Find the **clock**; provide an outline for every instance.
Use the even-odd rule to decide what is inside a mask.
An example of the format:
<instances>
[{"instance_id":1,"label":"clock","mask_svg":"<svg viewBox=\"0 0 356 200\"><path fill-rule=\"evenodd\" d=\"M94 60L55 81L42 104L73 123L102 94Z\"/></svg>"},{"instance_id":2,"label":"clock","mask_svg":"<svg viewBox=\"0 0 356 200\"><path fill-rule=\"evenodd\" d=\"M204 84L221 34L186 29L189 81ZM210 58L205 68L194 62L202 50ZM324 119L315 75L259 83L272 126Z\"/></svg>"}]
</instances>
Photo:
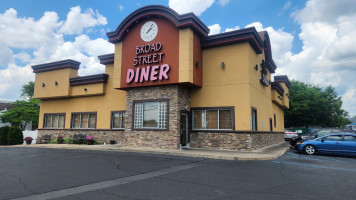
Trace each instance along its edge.
<instances>
[{"instance_id":1,"label":"clock","mask_svg":"<svg viewBox=\"0 0 356 200\"><path fill-rule=\"evenodd\" d=\"M157 24L153 21L148 21L143 25L141 29L141 33L140 34L143 41L148 42L152 41L156 36L158 32L158 28Z\"/></svg>"}]
</instances>

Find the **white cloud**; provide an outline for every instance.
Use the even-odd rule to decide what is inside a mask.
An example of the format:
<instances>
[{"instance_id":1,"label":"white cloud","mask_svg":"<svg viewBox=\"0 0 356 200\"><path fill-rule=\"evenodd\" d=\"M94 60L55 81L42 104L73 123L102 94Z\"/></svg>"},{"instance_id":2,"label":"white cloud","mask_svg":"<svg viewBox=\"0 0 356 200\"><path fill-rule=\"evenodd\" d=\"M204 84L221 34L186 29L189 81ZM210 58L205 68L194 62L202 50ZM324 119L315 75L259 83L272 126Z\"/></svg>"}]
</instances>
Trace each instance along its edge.
<instances>
[{"instance_id":1,"label":"white cloud","mask_svg":"<svg viewBox=\"0 0 356 200\"><path fill-rule=\"evenodd\" d=\"M64 23L62 27L60 28L60 32L66 34L81 34L84 28L92 27L98 25L106 25L107 23L107 19L103 16L98 13L98 11L94 12L92 9L88 9L84 12L86 13L81 13L81 9L78 5L77 7L73 7L67 15L67 19Z\"/></svg>"},{"instance_id":2,"label":"white cloud","mask_svg":"<svg viewBox=\"0 0 356 200\"><path fill-rule=\"evenodd\" d=\"M210 29L209 35L212 35L220 33L221 29L221 26L219 24L215 24L207 27Z\"/></svg>"},{"instance_id":3,"label":"white cloud","mask_svg":"<svg viewBox=\"0 0 356 200\"><path fill-rule=\"evenodd\" d=\"M102 38L90 39L87 35L81 34L85 28L89 32L92 27L106 24L106 18L101 15L96 11L96 14L90 9L82 13L80 7L74 7L69 12L65 21L60 21L56 12L45 12L43 16L37 20L30 18L23 17L23 18L17 16L17 11L11 8L0 14L0 66L6 66L0 68L0 100L14 101L19 98L22 85L31 80L34 80L34 75L30 66L32 65L46 63L70 58L81 62L79 75L86 75L104 72L104 66L100 64L97 56L100 55L114 52L114 45ZM75 34L75 41L65 41L63 34ZM11 51L14 48L21 51L15 54ZM18 60L21 62L23 66L16 64Z\"/></svg>"},{"instance_id":4,"label":"white cloud","mask_svg":"<svg viewBox=\"0 0 356 200\"><path fill-rule=\"evenodd\" d=\"M204 12L210 7L211 7L215 0L194 0L196 1L188 0L169 0L169 7L173 9L180 14L183 14L191 12L198 16L202 14Z\"/></svg>"},{"instance_id":5,"label":"white cloud","mask_svg":"<svg viewBox=\"0 0 356 200\"><path fill-rule=\"evenodd\" d=\"M217 3L218 5L223 6L227 5L228 4L230 0L218 0Z\"/></svg>"},{"instance_id":6,"label":"white cloud","mask_svg":"<svg viewBox=\"0 0 356 200\"><path fill-rule=\"evenodd\" d=\"M291 6L291 2L289 1L285 3L282 10L286 10L290 8Z\"/></svg>"},{"instance_id":7,"label":"white cloud","mask_svg":"<svg viewBox=\"0 0 356 200\"><path fill-rule=\"evenodd\" d=\"M241 27L237 26L233 28L227 28L226 27L225 32L235 31L233 30L239 30L240 28Z\"/></svg>"},{"instance_id":8,"label":"white cloud","mask_svg":"<svg viewBox=\"0 0 356 200\"><path fill-rule=\"evenodd\" d=\"M353 11L356 6L356 2L351 0L331 0L326 3L320 0L310 0L306 3L306 7L296 12L292 15L300 25L301 29L299 36L303 43L302 50L296 54L292 54L287 47L277 50L277 56L275 49L272 48L275 54L277 66L280 67L276 73L287 74L291 77L301 81L318 85L324 87L330 85L336 88L337 93L342 96L344 103L344 109L350 112L351 115L356 115L356 78L356 46L354 45L356 42L356 13ZM270 33L271 39L274 38L271 33Z\"/></svg>"},{"instance_id":9,"label":"white cloud","mask_svg":"<svg viewBox=\"0 0 356 200\"><path fill-rule=\"evenodd\" d=\"M124 6L120 4L119 6L119 10L122 11L123 11L124 7Z\"/></svg>"}]
</instances>

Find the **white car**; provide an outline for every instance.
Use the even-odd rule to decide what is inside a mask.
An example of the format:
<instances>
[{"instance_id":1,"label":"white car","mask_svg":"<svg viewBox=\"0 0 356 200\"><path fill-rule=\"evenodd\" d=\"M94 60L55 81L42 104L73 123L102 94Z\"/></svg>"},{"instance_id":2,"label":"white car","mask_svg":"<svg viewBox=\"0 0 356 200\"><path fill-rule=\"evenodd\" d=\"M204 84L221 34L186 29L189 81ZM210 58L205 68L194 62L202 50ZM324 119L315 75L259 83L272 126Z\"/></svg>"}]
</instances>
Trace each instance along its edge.
<instances>
[{"instance_id":1,"label":"white car","mask_svg":"<svg viewBox=\"0 0 356 200\"><path fill-rule=\"evenodd\" d=\"M284 135L285 141L290 140L294 138L297 138L298 136L298 134L296 130L294 129L285 129L285 131Z\"/></svg>"}]
</instances>

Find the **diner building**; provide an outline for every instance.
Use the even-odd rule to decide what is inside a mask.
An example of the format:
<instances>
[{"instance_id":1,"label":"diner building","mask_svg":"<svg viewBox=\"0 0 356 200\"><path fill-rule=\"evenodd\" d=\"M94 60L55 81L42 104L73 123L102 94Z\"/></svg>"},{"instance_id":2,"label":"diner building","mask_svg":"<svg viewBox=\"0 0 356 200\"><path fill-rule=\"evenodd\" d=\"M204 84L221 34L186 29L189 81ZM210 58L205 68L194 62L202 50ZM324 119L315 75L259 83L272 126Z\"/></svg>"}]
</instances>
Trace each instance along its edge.
<instances>
[{"instance_id":1,"label":"diner building","mask_svg":"<svg viewBox=\"0 0 356 200\"><path fill-rule=\"evenodd\" d=\"M41 100L38 138L44 134L51 134L53 139L58 136L71 137L79 133L93 136L103 144L113 140L122 147L158 148L163 149L196 148L249 151L284 141L284 110L289 108L289 91L290 83L287 76L274 76L274 82L271 76L277 68L273 60L269 36L266 31L259 32L253 27L208 36L210 30L194 13L180 14L165 6L154 5L143 7L133 12L123 20L116 30L107 33L108 40L115 45L115 53L99 56L100 63L105 65L105 73L86 76L78 76L79 62L71 59L31 66L36 75L34 97Z\"/></svg>"}]
</instances>

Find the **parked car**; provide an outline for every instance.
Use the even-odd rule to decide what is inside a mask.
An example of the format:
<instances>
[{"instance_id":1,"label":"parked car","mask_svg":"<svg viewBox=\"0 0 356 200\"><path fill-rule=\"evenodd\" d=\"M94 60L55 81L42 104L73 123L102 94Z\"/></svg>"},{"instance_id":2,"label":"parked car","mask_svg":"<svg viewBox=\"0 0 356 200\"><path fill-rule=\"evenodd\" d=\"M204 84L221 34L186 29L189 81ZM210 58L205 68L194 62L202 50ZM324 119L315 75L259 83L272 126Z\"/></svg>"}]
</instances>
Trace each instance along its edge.
<instances>
[{"instance_id":1,"label":"parked car","mask_svg":"<svg viewBox=\"0 0 356 200\"><path fill-rule=\"evenodd\" d=\"M337 133L333 134L329 134L312 140L306 140L297 145L297 150L302 153L310 154L310 155L318 153L322 154L326 154L345 155L356 156L356 134L346 133Z\"/></svg>"},{"instance_id":2,"label":"parked car","mask_svg":"<svg viewBox=\"0 0 356 200\"><path fill-rule=\"evenodd\" d=\"M300 136L296 138L292 138L290 141L290 145L292 146L292 149L297 149L297 145L299 145L302 141L315 139L316 138L324 136L329 134L336 133L356 133L355 131L352 131L344 129L328 128L327 129L323 129L315 132Z\"/></svg>"},{"instance_id":3,"label":"parked car","mask_svg":"<svg viewBox=\"0 0 356 200\"><path fill-rule=\"evenodd\" d=\"M285 141L290 140L294 138L297 138L298 136L298 134L296 130L294 129L285 129L284 135Z\"/></svg>"}]
</instances>

